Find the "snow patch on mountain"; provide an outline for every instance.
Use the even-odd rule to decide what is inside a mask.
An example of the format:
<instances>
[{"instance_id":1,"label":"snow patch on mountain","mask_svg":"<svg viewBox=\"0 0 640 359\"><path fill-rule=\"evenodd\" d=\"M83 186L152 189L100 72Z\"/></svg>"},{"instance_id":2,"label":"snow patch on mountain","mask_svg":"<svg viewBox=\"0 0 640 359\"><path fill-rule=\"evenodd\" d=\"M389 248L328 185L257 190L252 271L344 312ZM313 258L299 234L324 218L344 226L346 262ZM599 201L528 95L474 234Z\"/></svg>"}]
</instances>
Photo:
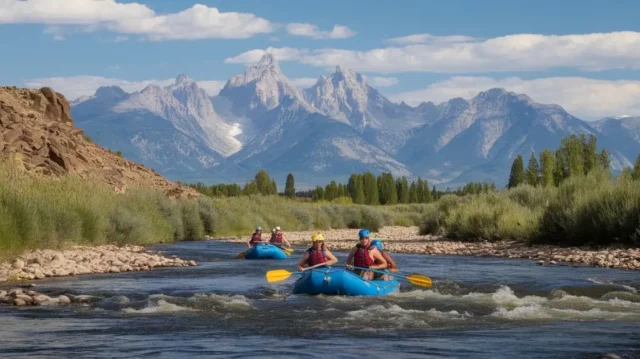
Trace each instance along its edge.
<instances>
[{"instance_id":1,"label":"snow patch on mountain","mask_svg":"<svg viewBox=\"0 0 640 359\"><path fill-rule=\"evenodd\" d=\"M337 137L339 138L333 138L332 143L339 151L341 157L358 161L362 163L371 165L375 168L382 171L391 173L395 176L412 176L411 171L404 165L385 153L381 150L369 144L362 140L350 138L349 139Z\"/></svg>"}]
</instances>

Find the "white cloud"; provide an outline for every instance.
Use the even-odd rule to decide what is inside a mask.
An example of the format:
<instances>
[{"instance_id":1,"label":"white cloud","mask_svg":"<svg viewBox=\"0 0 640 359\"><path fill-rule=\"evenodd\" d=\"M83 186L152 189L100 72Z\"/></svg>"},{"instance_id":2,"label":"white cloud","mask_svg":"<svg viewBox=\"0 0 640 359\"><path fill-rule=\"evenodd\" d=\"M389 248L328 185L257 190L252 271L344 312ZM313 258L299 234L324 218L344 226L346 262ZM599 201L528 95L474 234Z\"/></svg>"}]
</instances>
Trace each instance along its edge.
<instances>
[{"instance_id":1,"label":"white cloud","mask_svg":"<svg viewBox=\"0 0 640 359\"><path fill-rule=\"evenodd\" d=\"M525 80L515 77L500 79L495 79L487 77L453 77L445 81L434 83L421 90L400 93L390 96L390 100L398 102L404 101L409 104L416 105L423 101L432 101L436 104L457 97L470 99L482 91L497 87L520 94L525 94L531 97L535 102L550 104L558 104L571 114L582 119L591 120L609 116L625 114L640 115L640 81L633 81L621 80L617 81L593 79L580 77L556 77Z\"/></svg>"},{"instance_id":2,"label":"white cloud","mask_svg":"<svg viewBox=\"0 0 640 359\"><path fill-rule=\"evenodd\" d=\"M309 50L301 50L287 47L279 48L268 47L267 49L258 49L247 51L237 56L228 58L224 60L225 63L244 64L254 63L260 60L263 55L267 53L273 54L274 57L279 61L293 61L301 58Z\"/></svg>"},{"instance_id":3,"label":"white cloud","mask_svg":"<svg viewBox=\"0 0 640 359\"><path fill-rule=\"evenodd\" d=\"M303 36L310 37L316 39L342 39L351 37L357 34L352 30L346 26L340 25L335 25L331 31L322 31L315 25L310 24L306 23L291 23L286 26L287 32L291 35L299 36Z\"/></svg>"},{"instance_id":4,"label":"white cloud","mask_svg":"<svg viewBox=\"0 0 640 359\"><path fill-rule=\"evenodd\" d=\"M302 63L325 68L338 65L364 72L391 73L410 72L469 73L520 71L536 71L554 68L573 68L590 71L610 69L640 69L640 32L627 31L619 32L556 36L552 35L518 34L468 42L440 42L374 49L367 51L360 51L330 48L312 50L287 48L286 57L280 57L277 49L270 49L279 61L298 61ZM249 59L248 53L254 53L264 50L252 50L228 59L237 62Z\"/></svg>"},{"instance_id":5,"label":"white cloud","mask_svg":"<svg viewBox=\"0 0 640 359\"><path fill-rule=\"evenodd\" d=\"M392 38L386 41L387 42L393 44L405 45L412 44L445 43L454 43L475 41L477 39L475 37L460 35L438 36L433 35L429 34L415 34L407 36Z\"/></svg>"},{"instance_id":6,"label":"white cloud","mask_svg":"<svg viewBox=\"0 0 640 359\"><path fill-rule=\"evenodd\" d=\"M155 79L139 81L131 81L115 78L109 78L98 76L73 76L69 77L56 77L35 79L25 82L25 86L29 88L38 88L47 86L62 94L69 100L73 100L81 96L88 95L93 95L98 88L102 86L119 86L125 91L130 93L141 90L149 84L153 84L163 87L174 83L175 78L165 79ZM205 90L211 96L215 96L224 85L226 81L208 80L203 81L197 81L198 86Z\"/></svg>"},{"instance_id":7,"label":"white cloud","mask_svg":"<svg viewBox=\"0 0 640 359\"><path fill-rule=\"evenodd\" d=\"M88 31L96 30L102 26L114 32L125 34L136 34L143 35L152 40L196 39L215 38L242 39L251 37L257 34L274 32L277 27L267 20L250 13L221 12L216 8L198 4L181 12L166 14L158 14L145 5L134 3L119 3L113 0L0 0L0 23L37 23L63 25L86 25Z\"/></svg>"},{"instance_id":8,"label":"white cloud","mask_svg":"<svg viewBox=\"0 0 640 359\"><path fill-rule=\"evenodd\" d=\"M62 27L58 26L47 26L43 32L44 34L48 34L52 35L54 40L57 41L62 41L65 39L64 35L64 31Z\"/></svg>"},{"instance_id":9,"label":"white cloud","mask_svg":"<svg viewBox=\"0 0 640 359\"><path fill-rule=\"evenodd\" d=\"M297 87L306 88L314 85L318 80L317 78L294 78L289 81Z\"/></svg>"},{"instance_id":10,"label":"white cloud","mask_svg":"<svg viewBox=\"0 0 640 359\"><path fill-rule=\"evenodd\" d=\"M393 86L399 83L398 79L394 77L374 77L362 76L366 78L365 79L371 86L380 88L381 87L388 87Z\"/></svg>"}]
</instances>

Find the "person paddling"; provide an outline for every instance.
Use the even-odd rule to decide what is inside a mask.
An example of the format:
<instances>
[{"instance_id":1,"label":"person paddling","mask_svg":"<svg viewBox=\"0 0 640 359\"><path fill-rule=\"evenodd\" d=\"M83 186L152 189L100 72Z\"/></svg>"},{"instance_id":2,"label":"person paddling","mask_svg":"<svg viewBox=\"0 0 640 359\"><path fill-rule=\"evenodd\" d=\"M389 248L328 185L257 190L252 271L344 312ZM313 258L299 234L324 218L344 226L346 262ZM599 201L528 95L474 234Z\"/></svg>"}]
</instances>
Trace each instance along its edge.
<instances>
[{"instance_id":1,"label":"person paddling","mask_svg":"<svg viewBox=\"0 0 640 359\"><path fill-rule=\"evenodd\" d=\"M312 246L307 250L305 252L303 256L298 263L298 271L302 271L304 268L313 266L324 263L326 267L334 264L338 262L338 260L329 250L326 246L324 240L324 236L320 233L315 233L311 236L312 242Z\"/></svg>"},{"instance_id":2,"label":"person paddling","mask_svg":"<svg viewBox=\"0 0 640 359\"><path fill-rule=\"evenodd\" d=\"M388 263L381 254L377 247L371 245L369 236L370 234L368 229L361 229L358 234L360 243L355 246L350 252L346 260L348 269L353 269L356 267L374 269L383 269L387 267ZM360 269L356 269L355 272L363 278L372 281L374 273Z\"/></svg>"},{"instance_id":3,"label":"person paddling","mask_svg":"<svg viewBox=\"0 0 640 359\"><path fill-rule=\"evenodd\" d=\"M262 236L261 238L262 232L261 226L257 226L254 233L252 233L251 237L247 243L248 247L251 248L257 243L263 242L262 241Z\"/></svg>"},{"instance_id":4,"label":"person paddling","mask_svg":"<svg viewBox=\"0 0 640 359\"><path fill-rule=\"evenodd\" d=\"M383 270L393 273L398 273L398 267L396 263L389 254L388 252L383 250L383 242L379 239L374 239L371 243L371 245L376 247L380 252L382 256L387 262L387 267ZM374 279L382 279L386 281L390 280L391 276L378 273L374 273Z\"/></svg>"},{"instance_id":5,"label":"person paddling","mask_svg":"<svg viewBox=\"0 0 640 359\"><path fill-rule=\"evenodd\" d=\"M270 238L270 243L282 248L282 245L285 244L287 248L291 248L291 244L285 239L284 234L279 226L278 226L274 228L274 230L271 240Z\"/></svg>"}]
</instances>

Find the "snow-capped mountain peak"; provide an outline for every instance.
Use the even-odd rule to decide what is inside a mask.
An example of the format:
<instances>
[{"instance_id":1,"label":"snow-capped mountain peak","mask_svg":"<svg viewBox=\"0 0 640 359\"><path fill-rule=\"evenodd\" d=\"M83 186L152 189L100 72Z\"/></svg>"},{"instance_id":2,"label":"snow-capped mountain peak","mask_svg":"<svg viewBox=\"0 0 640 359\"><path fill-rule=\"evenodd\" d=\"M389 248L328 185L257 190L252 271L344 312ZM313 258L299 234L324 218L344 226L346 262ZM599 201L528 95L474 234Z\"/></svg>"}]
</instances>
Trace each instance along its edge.
<instances>
[{"instance_id":1,"label":"snow-capped mountain peak","mask_svg":"<svg viewBox=\"0 0 640 359\"><path fill-rule=\"evenodd\" d=\"M275 108L282 104L292 104L312 110L306 103L302 94L297 87L290 83L279 67L278 63L272 54L264 54L258 62L247 67L243 74L236 75L230 78L221 91L219 95L228 99L233 103L235 110L243 115L248 111L259 111L270 110Z\"/></svg>"}]
</instances>

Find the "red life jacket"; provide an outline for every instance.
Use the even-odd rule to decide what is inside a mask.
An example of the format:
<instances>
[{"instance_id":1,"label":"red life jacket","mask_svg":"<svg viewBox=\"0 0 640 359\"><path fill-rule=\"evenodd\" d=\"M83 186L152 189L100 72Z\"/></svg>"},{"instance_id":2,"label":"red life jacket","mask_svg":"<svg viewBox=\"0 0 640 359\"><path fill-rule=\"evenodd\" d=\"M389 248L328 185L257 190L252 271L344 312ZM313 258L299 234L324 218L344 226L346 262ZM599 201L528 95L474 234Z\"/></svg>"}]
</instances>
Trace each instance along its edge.
<instances>
[{"instance_id":1,"label":"red life jacket","mask_svg":"<svg viewBox=\"0 0 640 359\"><path fill-rule=\"evenodd\" d=\"M306 251L308 251L309 255L307 262L308 266L311 266L327 262L327 259L323 250L316 250L312 248L310 248Z\"/></svg>"},{"instance_id":2,"label":"red life jacket","mask_svg":"<svg viewBox=\"0 0 640 359\"><path fill-rule=\"evenodd\" d=\"M368 268L374 264L374 262L369 253L369 248L363 248L359 243L356 247L358 248L355 253L354 256L354 265L355 267L359 267Z\"/></svg>"},{"instance_id":3,"label":"red life jacket","mask_svg":"<svg viewBox=\"0 0 640 359\"><path fill-rule=\"evenodd\" d=\"M262 241L261 234L253 233L251 239L250 243L253 244L258 243Z\"/></svg>"},{"instance_id":4,"label":"red life jacket","mask_svg":"<svg viewBox=\"0 0 640 359\"><path fill-rule=\"evenodd\" d=\"M282 232L279 232L272 238L271 243L277 244L281 244L283 243L283 239L284 237Z\"/></svg>"}]
</instances>

